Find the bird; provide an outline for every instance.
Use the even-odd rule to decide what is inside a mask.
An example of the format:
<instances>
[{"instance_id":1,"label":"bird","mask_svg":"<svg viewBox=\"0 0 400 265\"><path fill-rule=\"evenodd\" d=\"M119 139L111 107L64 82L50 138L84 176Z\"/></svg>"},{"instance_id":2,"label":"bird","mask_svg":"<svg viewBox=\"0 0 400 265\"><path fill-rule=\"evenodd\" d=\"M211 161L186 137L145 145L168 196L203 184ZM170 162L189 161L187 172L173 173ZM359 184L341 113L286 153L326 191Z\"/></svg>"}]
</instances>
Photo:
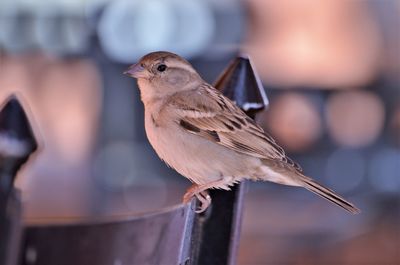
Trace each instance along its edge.
<instances>
[{"instance_id":1,"label":"bird","mask_svg":"<svg viewBox=\"0 0 400 265\"><path fill-rule=\"evenodd\" d=\"M145 129L148 140L157 154L164 162L193 183L183 196L183 202L188 203L195 196L200 202L200 207L195 211L199 213L206 210L212 202L208 192L209 189L218 189L229 190L235 184L247 179L255 181L267 181L292 186L302 187L326 199L351 213L356 214L360 212L358 208L330 189L323 186L304 174L301 167L286 155L282 147L266 132L249 117L232 101L211 85L204 81L198 73L188 61L176 54L164 51L157 51L144 55L137 63L130 66L123 74L136 78L144 108Z\"/></svg>"}]
</instances>

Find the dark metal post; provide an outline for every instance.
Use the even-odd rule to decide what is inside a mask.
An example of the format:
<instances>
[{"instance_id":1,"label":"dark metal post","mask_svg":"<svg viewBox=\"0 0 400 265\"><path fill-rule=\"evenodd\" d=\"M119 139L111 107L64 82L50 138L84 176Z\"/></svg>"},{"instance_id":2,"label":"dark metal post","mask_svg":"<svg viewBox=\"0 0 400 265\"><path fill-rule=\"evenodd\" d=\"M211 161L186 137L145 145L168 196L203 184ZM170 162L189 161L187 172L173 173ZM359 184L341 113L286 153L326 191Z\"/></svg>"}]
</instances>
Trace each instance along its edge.
<instances>
[{"instance_id":1,"label":"dark metal post","mask_svg":"<svg viewBox=\"0 0 400 265\"><path fill-rule=\"evenodd\" d=\"M211 210L207 211L203 214L197 215L194 228L193 240L198 240L192 254L197 265L210 264L217 265L236 264L236 259L239 243L241 225L242 209L242 205L246 188L246 181L233 187L231 191L214 190L210 190L210 194L212 199L212 205ZM223 94L231 99L253 119L256 113L264 109L269 103L261 83L254 70L248 57L244 56L240 56L231 62L215 83L215 87L224 93Z\"/></svg>"},{"instance_id":2,"label":"dark metal post","mask_svg":"<svg viewBox=\"0 0 400 265\"><path fill-rule=\"evenodd\" d=\"M30 154L36 150L37 146L32 130L24 111L16 98L13 96L6 101L6 103L0 112L0 264L8 265L12 265L16 264L19 247L19 243L22 229L21 224L22 213L21 208L21 204L18 191L14 187L14 180L19 169L27 160Z\"/></svg>"}]
</instances>

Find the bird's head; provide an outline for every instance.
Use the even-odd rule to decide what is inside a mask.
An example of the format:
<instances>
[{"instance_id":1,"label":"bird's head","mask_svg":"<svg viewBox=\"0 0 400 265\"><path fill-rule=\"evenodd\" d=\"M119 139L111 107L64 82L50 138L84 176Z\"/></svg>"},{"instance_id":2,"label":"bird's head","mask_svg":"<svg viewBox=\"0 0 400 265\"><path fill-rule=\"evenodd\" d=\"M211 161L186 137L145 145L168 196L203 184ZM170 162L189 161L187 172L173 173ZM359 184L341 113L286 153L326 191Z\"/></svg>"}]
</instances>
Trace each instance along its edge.
<instances>
[{"instance_id":1,"label":"bird's head","mask_svg":"<svg viewBox=\"0 0 400 265\"><path fill-rule=\"evenodd\" d=\"M203 82L201 78L189 62L177 55L169 52L160 51L150 53L142 57L139 62L129 67L124 73L125 74L134 78L138 79L138 84L142 94L145 94L159 97L180 91L190 89Z\"/></svg>"}]
</instances>

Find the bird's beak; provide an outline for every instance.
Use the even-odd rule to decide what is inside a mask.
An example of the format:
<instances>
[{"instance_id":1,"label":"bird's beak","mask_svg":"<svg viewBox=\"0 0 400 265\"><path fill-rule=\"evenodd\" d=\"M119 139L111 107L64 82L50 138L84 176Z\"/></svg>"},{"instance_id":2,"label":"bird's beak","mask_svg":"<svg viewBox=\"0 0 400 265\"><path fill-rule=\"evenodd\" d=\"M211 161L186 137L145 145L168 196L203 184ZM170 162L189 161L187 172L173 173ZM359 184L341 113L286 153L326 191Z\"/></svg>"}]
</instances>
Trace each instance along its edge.
<instances>
[{"instance_id":1,"label":"bird's beak","mask_svg":"<svg viewBox=\"0 0 400 265\"><path fill-rule=\"evenodd\" d=\"M122 74L124 74L130 76L134 78L143 78L147 77L147 75L145 70L146 69L142 67L141 64L137 63L132 65Z\"/></svg>"}]
</instances>

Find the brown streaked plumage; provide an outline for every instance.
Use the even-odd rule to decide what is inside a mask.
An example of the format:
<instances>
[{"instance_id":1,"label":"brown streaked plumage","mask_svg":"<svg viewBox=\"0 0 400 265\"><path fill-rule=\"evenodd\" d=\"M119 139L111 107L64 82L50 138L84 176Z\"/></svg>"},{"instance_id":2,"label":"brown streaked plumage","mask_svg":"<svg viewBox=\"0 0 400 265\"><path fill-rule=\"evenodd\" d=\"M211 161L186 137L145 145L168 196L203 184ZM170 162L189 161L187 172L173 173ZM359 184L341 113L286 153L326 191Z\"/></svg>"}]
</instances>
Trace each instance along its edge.
<instances>
[{"instance_id":1,"label":"brown streaked plumage","mask_svg":"<svg viewBox=\"0 0 400 265\"><path fill-rule=\"evenodd\" d=\"M205 190L211 188L229 189L229 186L244 179L272 181L277 183L294 186L301 186L338 205L352 213L358 213L359 209L329 189L322 186L303 174L301 167L287 156L282 148L270 136L231 101L202 79L188 62L177 55L167 52L154 52L143 57L137 64L130 67L126 73L131 76L137 78L142 100L145 106L145 121L146 133L150 142L160 158L184 176L190 179L194 184L187 192L184 197L185 203L195 196L203 203L200 211L204 211L212 201Z\"/></svg>"}]
</instances>

